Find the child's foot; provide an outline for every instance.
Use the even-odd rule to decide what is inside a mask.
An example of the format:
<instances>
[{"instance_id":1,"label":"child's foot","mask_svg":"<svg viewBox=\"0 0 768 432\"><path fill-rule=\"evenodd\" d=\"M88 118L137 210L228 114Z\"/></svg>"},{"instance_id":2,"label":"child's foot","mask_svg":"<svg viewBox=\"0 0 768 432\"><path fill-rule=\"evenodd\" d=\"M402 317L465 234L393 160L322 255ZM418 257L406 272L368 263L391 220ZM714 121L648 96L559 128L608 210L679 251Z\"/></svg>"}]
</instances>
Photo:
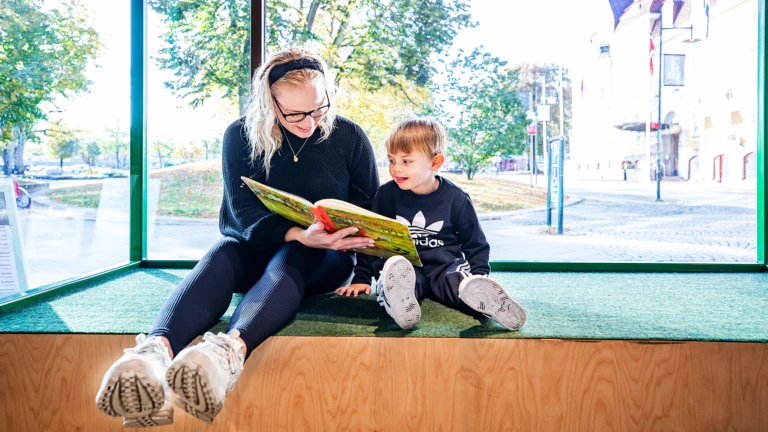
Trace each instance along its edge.
<instances>
[{"instance_id":1,"label":"child's foot","mask_svg":"<svg viewBox=\"0 0 768 432\"><path fill-rule=\"evenodd\" d=\"M526 314L522 307L511 299L497 282L485 276L475 275L463 279L459 287L459 297L463 302L476 311L481 313L497 322L509 330L519 330L525 322L526 318Z\"/></svg>"},{"instance_id":2,"label":"child's foot","mask_svg":"<svg viewBox=\"0 0 768 432\"><path fill-rule=\"evenodd\" d=\"M421 316L421 311L415 291L416 276L412 264L402 256L396 256L388 259L385 264L377 281L378 301L402 329L410 329L419 323Z\"/></svg>"},{"instance_id":3,"label":"child's foot","mask_svg":"<svg viewBox=\"0 0 768 432\"><path fill-rule=\"evenodd\" d=\"M190 414L208 423L212 423L214 418L221 410L226 397L232 390L243 370L244 356L242 351L243 343L238 340L239 332L234 331L229 335L222 333L215 335L210 332L204 333L203 342L182 350L169 367L166 374L166 381L177 395L175 404Z\"/></svg>"},{"instance_id":4,"label":"child's foot","mask_svg":"<svg viewBox=\"0 0 768 432\"><path fill-rule=\"evenodd\" d=\"M124 355L110 367L104 377L96 398L97 408L105 414L116 417L124 416L124 425L128 427L138 427L159 426L173 423L173 407L170 403L171 392L164 379L166 370L171 361L166 345L156 337L147 338L144 334L139 334L136 338L137 347L124 350Z\"/></svg>"}]
</instances>

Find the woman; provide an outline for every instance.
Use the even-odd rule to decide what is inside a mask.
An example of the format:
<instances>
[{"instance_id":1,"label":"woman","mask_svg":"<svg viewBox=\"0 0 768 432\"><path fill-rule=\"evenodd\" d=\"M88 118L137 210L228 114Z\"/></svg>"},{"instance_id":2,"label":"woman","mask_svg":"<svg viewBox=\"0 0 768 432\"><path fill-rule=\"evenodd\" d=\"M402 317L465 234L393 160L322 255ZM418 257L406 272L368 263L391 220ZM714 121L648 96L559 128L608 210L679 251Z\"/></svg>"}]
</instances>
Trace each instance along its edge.
<instances>
[{"instance_id":1,"label":"woman","mask_svg":"<svg viewBox=\"0 0 768 432\"><path fill-rule=\"evenodd\" d=\"M136 336L137 346L130 349L107 371L96 399L97 407L107 415L124 417L125 426L152 426L172 423L171 390L177 394L176 405L204 421L212 422L240 375L244 361L255 348L293 318L304 296L330 292L346 283L351 276L354 260L348 249L373 246L372 239L347 237L355 231L351 227L329 235L319 223L304 229L277 215L271 214L241 180L242 175L313 201L324 198L342 199L369 210L379 185L373 150L364 132L353 122L334 114L334 79L322 58L304 49L288 49L275 54L262 65L253 78L246 116L230 125L224 134L222 155L224 194L220 216L220 229L223 236L173 292L163 307L148 336ZM184 349L194 338L217 323L225 312L235 292L246 293L232 316L227 334L206 333L201 343Z\"/></svg>"}]
</instances>

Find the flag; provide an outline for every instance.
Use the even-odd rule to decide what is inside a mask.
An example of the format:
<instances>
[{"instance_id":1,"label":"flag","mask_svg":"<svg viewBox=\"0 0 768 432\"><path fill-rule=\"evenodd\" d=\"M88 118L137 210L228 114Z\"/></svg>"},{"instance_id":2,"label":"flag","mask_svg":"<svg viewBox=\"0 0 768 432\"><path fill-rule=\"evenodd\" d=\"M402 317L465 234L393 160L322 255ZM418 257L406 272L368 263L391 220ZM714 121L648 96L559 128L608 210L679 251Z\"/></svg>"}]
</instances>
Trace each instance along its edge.
<instances>
[{"instance_id":1,"label":"flag","mask_svg":"<svg viewBox=\"0 0 768 432\"><path fill-rule=\"evenodd\" d=\"M650 66L650 74L653 75L654 73L654 67L653 60L655 53L655 46L654 46L652 33L649 34L650 46L649 52Z\"/></svg>"},{"instance_id":2,"label":"flag","mask_svg":"<svg viewBox=\"0 0 768 432\"><path fill-rule=\"evenodd\" d=\"M706 18L706 34L705 39L708 38L709 33L710 17L710 0L704 0L704 10Z\"/></svg>"}]
</instances>

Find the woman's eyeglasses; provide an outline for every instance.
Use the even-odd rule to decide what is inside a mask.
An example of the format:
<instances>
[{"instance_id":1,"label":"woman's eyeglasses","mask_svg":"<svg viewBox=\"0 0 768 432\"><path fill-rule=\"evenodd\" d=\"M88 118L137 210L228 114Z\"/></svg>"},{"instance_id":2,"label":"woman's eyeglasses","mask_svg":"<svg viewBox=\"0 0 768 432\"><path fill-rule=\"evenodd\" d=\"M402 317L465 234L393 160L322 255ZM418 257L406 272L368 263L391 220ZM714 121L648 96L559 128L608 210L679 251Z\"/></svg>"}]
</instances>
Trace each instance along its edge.
<instances>
[{"instance_id":1,"label":"woman's eyeglasses","mask_svg":"<svg viewBox=\"0 0 768 432\"><path fill-rule=\"evenodd\" d=\"M298 123L304 120L308 116L314 119L320 118L327 113L330 107L330 100L326 91L326 99L328 100L328 104L317 108L314 110L307 112L300 112L287 114L283 112L281 107L277 99L273 97L278 109L284 118L288 123Z\"/></svg>"}]
</instances>

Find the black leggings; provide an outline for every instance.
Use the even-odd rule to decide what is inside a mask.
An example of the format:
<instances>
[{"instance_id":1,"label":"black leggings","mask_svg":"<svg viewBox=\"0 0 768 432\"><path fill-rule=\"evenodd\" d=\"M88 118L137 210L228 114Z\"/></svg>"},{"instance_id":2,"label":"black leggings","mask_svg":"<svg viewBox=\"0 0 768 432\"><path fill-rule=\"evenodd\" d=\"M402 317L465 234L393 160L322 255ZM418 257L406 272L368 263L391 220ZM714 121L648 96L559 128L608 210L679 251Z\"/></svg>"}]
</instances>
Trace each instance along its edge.
<instances>
[{"instance_id":1,"label":"black leggings","mask_svg":"<svg viewBox=\"0 0 768 432\"><path fill-rule=\"evenodd\" d=\"M226 311L235 292L246 293L236 309L229 324L229 330L238 330L246 346L248 356L255 347L279 330L294 317L304 296L330 292L349 283L355 262L351 253L322 249L309 248L296 241L287 243L272 254L258 255L234 238L224 237L216 243L190 273L171 294L161 310L150 332L149 336L164 336L169 340L174 354L178 353L200 334L214 326Z\"/></svg>"}]
</instances>

